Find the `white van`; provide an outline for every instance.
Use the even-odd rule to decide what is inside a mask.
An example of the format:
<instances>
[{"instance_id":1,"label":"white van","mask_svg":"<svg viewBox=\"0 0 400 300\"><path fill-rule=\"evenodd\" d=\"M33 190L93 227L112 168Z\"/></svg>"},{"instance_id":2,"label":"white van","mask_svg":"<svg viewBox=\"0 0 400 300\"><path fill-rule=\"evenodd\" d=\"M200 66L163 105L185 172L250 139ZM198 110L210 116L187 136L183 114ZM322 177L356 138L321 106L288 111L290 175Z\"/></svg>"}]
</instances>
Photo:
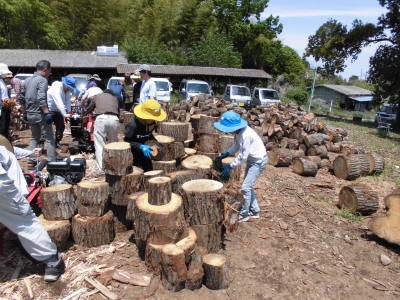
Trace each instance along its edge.
<instances>
[{"instance_id":1,"label":"white van","mask_svg":"<svg viewBox=\"0 0 400 300\"><path fill-rule=\"evenodd\" d=\"M168 79L164 78L156 78L152 77L152 80L155 82L157 90L157 93L156 97L157 101L161 104L164 102L168 102L169 105L171 98L172 86L172 84Z\"/></svg>"},{"instance_id":2,"label":"white van","mask_svg":"<svg viewBox=\"0 0 400 300\"><path fill-rule=\"evenodd\" d=\"M118 82L120 82L125 78L123 77L111 77L108 82L107 87L107 89L109 89L113 86Z\"/></svg>"},{"instance_id":3,"label":"white van","mask_svg":"<svg viewBox=\"0 0 400 300\"><path fill-rule=\"evenodd\" d=\"M398 108L398 105L396 104L384 104L380 110L377 113L375 117L375 121L376 123L379 115L383 120L383 122L388 122L395 121L396 119L397 112Z\"/></svg>"},{"instance_id":4,"label":"white van","mask_svg":"<svg viewBox=\"0 0 400 300\"><path fill-rule=\"evenodd\" d=\"M224 100L229 101L233 103L237 103L239 107L240 106L246 108L251 108L251 100L252 100L249 88L245 86L227 84L224 94Z\"/></svg>"},{"instance_id":5,"label":"white van","mask_svg":"<svg viewBox=\"0 0 400 300\"><path fill-rule=\"evenodd\" d=\"M178 95L179 100L188 100L192 97L197 95L201 93L213 95L213 91L210 88L207 82L199 80L188 80L184 79L180 84L179 91L179 97Z\"/></svg>"}]
</instances>

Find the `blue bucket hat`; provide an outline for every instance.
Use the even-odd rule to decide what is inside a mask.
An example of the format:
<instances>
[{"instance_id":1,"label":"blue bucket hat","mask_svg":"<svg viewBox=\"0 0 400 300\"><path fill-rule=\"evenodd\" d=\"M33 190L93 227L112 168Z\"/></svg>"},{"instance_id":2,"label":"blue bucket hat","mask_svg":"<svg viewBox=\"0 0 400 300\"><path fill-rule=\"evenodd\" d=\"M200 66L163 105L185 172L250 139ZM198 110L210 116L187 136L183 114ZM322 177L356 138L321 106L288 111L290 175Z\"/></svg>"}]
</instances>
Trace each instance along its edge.
<instances>
[{"instance_id":1,"label":"blue bucket hat","mask_svg":"<svg viewBox=\"0 0 400 300\"><path fill-rule=\"evenodd\" d=\"M73 90L76 90L77 89L76 84L76 79L72 77L68 76L66 77L62 77L62 83L68 87L69 88Z\"/></svg>"},{"instance_id":2,"label":"blue bucket hat","mask_svg":"<svg viewBox=\"0 0 400 300\"><path fill-rule=\"evenodd\" d=\"M223 132L228 133L247 127L248 123L244 120L240 118L240 116L236 113L232 111L229 111L224 113L221 117L220 122L215 122L214 125L217 129Z\"/></svg>"}]
</instances>

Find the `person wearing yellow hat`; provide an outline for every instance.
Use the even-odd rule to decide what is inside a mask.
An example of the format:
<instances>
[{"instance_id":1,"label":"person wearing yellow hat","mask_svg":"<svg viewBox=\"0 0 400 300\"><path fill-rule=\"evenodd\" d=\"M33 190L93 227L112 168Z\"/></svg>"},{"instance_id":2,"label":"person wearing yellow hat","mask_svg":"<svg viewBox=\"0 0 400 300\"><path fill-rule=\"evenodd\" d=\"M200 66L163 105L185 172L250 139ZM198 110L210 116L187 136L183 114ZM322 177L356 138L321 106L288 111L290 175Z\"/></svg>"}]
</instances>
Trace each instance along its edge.
<instances>
[{"instance_id":1,"label":"person wearing yellow hat","mask_svg":"<svg viewBox=\"0 0 400 300\"><path fill-rule=\"evenodd\" d=\"M134 112L135 116L126 127L124 141L130 143L131 149L134 159L134 166L142 168L145 172L153 170L151 158L151 147L144 143L150 140L156 140L152 132L155 128L155 121L163 121L167 116L165 112L161 109L161 105L155 100L147 100L140 104L134 107Z\"/></svg>"}]
</instances>

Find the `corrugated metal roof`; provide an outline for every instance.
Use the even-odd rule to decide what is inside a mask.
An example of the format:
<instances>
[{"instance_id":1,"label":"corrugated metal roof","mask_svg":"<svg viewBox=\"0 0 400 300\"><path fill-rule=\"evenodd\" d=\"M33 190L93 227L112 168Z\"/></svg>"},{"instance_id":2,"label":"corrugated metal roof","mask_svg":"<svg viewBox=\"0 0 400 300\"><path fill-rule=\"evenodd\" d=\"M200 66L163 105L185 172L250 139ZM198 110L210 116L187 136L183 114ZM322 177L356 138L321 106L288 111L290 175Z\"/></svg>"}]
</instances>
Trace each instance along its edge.
<instances>
[{"instance_id":1,"label":"corrugated metal roof","mask_svg":"<svg viewBox=\"0 0 400 300\"><path fill-rule=\"evenodd\" d=\"M97 56L95 51L79 51L57 50L46 50L24 49L0 49L0 62L6 64L10 67L35 67L37 62L41 60L47 60L51 62L52 67L63 68L115 68L117 64L128 63L124 52L119 52L119 56Z\"/></svg>"},{"instance_id":2,"label":"corrugated metal roof","mask_svg":"<svg viewBox=\"0 0 400 300\"><path fill-rule=\"evenodd\" d=\"M360 102L369 102L373 100L373 96L364 96L362 97L349 97L350 99Z\"/></svg>"},{"instance_id":3,"label":"corrugated metal roof","mask_svg":"<svg viewBox=\"0 0 400 300\"><path fill-rule=\"evenodd\" d=\"M319 87L325 87L329 89L331 89L347 96L353 96L372 95L374 94L370 91L356 86L338 85L335 85L323 84L321 85L317 85L316 88Z\"/></svg>"},{"instance_id":4,"label":"corrugated metal roof","mask_svg":"<svg viewBox=\"0 0 400 300\"><path fill-rule=\"evenodd\" d=\"M189 66L158 65L150 65L152 74L163 75L201 75L208 76L206 75L217 76L244 77L257 78L273 78L263 70L255 69L246 69L224 68L209 67ZM123 73L128 72L132 73L139 68L140 64L118 64L117 67L117 73Z\"/></svg>"}]
</instances>

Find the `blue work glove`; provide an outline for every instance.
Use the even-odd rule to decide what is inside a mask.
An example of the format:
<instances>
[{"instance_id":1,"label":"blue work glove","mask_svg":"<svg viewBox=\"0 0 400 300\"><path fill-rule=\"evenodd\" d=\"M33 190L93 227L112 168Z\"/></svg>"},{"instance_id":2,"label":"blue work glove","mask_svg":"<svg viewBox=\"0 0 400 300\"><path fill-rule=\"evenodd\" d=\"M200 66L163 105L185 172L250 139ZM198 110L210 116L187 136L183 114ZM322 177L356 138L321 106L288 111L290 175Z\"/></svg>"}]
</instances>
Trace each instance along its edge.
<instances>
[{"instance_id":1,"label":"blue work glove","mask_svg":"<svg viewBox=\"0 0 400 300\"><path fill-rule=\"evenodd\" d=\"M229 152L226 152L220 156L217 157L217 159L223 159L229 156Z\"/></svg>"},{"instance_id":2,"label":"blue work glove","mask_svg":"<svg viewBox=\"0 0 400 300\"><path fill-rule=\"evenodd\" d=\"M52 124L53 122L52 115L48 114L45 116L46 123L48 124Z\"/></svg>"},{"instance_id":3,"label":"blue work glove","mask_svg":"<svg viewBox=\"0 0 400 300\"><path fill-rule=\"evenodd\" d=\"M143 152L144 156L150 159L151 157L151 153L152 149L151 146L142 144L140 147L140 150Z\"/></svg>"},{"instance_id":4,"label":"blue work glove","mask_svg":"<svg viewBox=\"0 0 400 300\"><path fill-rule=\"evenodd\" d=\"M229 163L228 165L224 166L222 171L221 174L223 176L228 176L232 168Z\"/></svg>"}]
</instances>

